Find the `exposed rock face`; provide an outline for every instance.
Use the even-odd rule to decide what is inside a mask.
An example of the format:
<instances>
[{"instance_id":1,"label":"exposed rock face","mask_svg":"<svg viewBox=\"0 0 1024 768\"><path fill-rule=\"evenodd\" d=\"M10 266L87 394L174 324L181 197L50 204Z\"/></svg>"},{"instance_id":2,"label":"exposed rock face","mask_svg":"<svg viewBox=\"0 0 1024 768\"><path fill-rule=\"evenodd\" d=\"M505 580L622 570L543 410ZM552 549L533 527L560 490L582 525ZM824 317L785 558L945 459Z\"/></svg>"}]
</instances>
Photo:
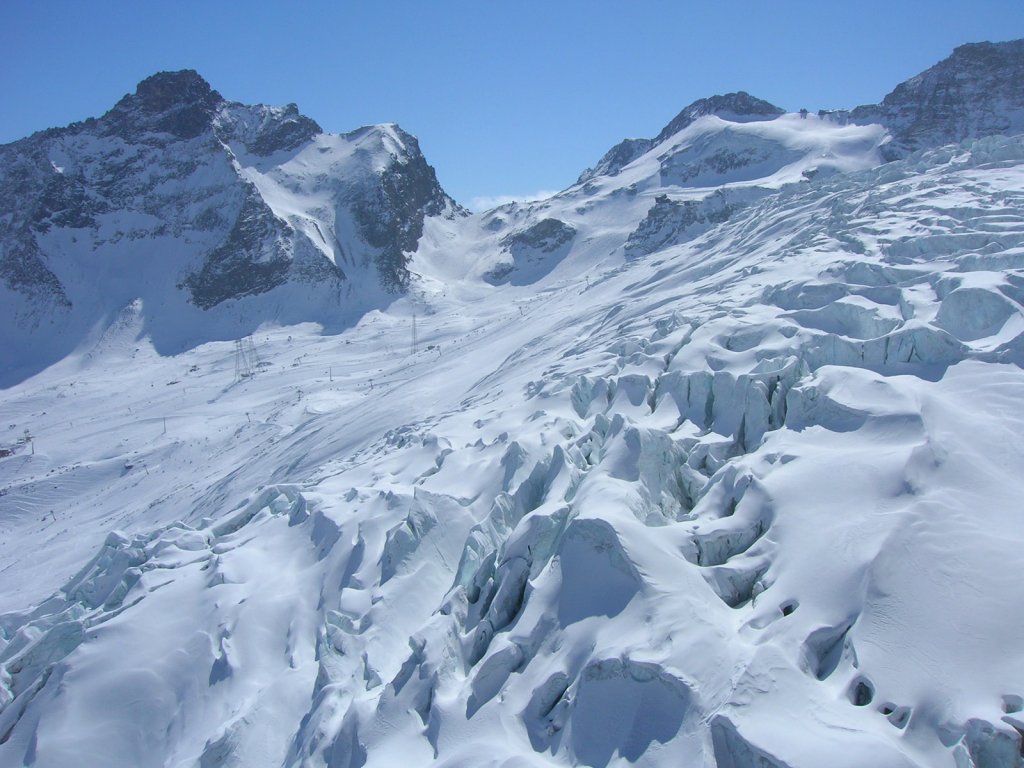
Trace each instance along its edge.
<instances>
[{"instance_id":1,"label":"exposed rock face","mask_svg":"<svg viewBox=\"0 0 1024 768\"><path fill-rule=\"evenodd\" d=\"M179 139L192 139L210 129L218 110L224 102L224 98L193 70L158 73L140 82L134 95L125 95L99 122L102 135L114 136L127 140L139 140L151 133L167 133Z\"/></svg>"},{"instance_id":2,"label":"exposed rock face","mask_svg":"<svg viewBox=\"0 0 1024 768\"><path fill-rule=\"evenodd\" d=\"M733 213L733 205L723 191L720 190L704 199L679 201L670 199L667 195L659 195L647 215L626 241L625 252L630 258L647 254L677 243L703 232L710 226L727 221Z\"/></svg>"},{"instance_id":3,"label":"exposed rock face","mask_svg":"<svg viewBox=\"0 0 1024 768\"><path fill-rule=\"evenodd\" d=\"M288 251L288 239L295 234L286 223L275 217L254 188L250 188L240 212L227 238L207 258L202 268L184 281L190 291L193 302L205 310L231 298L264 293L279 285L287 279L291 260Z\"/></svg>"},{"instance_id":4,"label":"exposed rock face","mask_svg":"<svg viewBox=\"0 0 1024 768\"><path fill-rule=\"evenodd\" d=\"M340 137L327 134L293 104L281 108L228 102L193 70L153 74L101 117L42 132L0 148L0 288L4 334L12 344L34 345L24 334L36 333L40 316L63 328L86 328L135 300L165 307L165 315L195 315L195 310L232 312L233 302L263 296L272 303L244 310L250 321L286 317L326 322L361 303L378 302L408 287L407 255L416 249L425 217L463 212L442 190L413 137L394 126L373 126ZM187 321L195 327L212 321L198 315ZM289 297L272 293L291 285ZM154 314L150 326L163 323Z\"/></svg>"},{"instance_id":5,"label":"exposed rock face","mask_svg":"<svg viewBox=\"0 0 1024 768\"><path fill-rule=\"evenodd\" d=\"M22 243L17 243L9 249L5 249L0 265L0 278L15 290L23 291L32 299L44 301L48 300L60 305L70 308L70 304L59 281L56 277L46 266L32 240Z\"/></svg>"},{"instance_id":6,"label":"exposed rock face","mask_svg":"<svg viewBox=\"0 0 1024 768\"><path fill-rule=\"evenodd\" d=\"M507 281L517 285L528 284L549 273L566 254L576 234L574 227L558 219L546 218L525 229L505 236L500 242L502 251L508 257L484 276L487 281L495 284Z\"/></svg>"},{"instance_id":7,"label":"exposed rock face","mask_svg":"<svg viewBox=\"0 0 1024 768\"><path fill-rule=\"evenodd\" d=\"M294 150L321 132L320 126L313 120L299 113L296 105L292 103L283 108L261 107L254 108L260 119L259 125L253 133L245 142L247 149L253 154L260 156L268 156L276 152ZM238 134L240 126L232 126L234 134Z\"/></svg>"},{"instance_id":8,"label":"exposed rock face","mask_svg":"<svg viewBox=\"0 0 1024 768\"><path fill-rule=\"evenodd\" d=\"M528 229L509 236L503 239L502 244L511 251L522 249L531 249L546 253L552 252L572 238L575 234L574 228L557 219L547 218L539 222Z\"/></svg>"},{"instance_id":9,"label":"exposed rock face","mask_svg":"<svg viewBox=\"0 0 1024 768\"><path fill-rule=\"evenodd\" d=\"M596 177L605 175L612 176L616 175L626 166L650 150L653 145L653 140L642 138L628 138L617 144L608 151L593 168L588 169L582 173L578 179L578 183L584 183Z\"/></svg>"},{"instance_id":10,"label":"exposed rock face","mask_svg":"<svg viewBox=\"0 0 1024 768\"><path fill-rule=\"evenodd\" d=\"M396 128L396 132L409 151L406 156L399 157L379 176L379 182L369 189L353 206L355 218L366 241L380 251L375 259L383 286L390 291L403 291L408 287L409 275L407 268L408 255L415 250L423 229L424 216L440 215L454 205L439 185L433 168L427 164L414 137Z\"/></svg>"},{"instance_id":11,"label":"exposed rock face","mask_svg":"<svg viewBox=\"0 0 1024 768\"><path fill-rule=\"evenodd\" d=\"M669 122L654 139L626 139L608 151L598 164L581 175L578 182L582 183L598 176L606 175L615 176L627 165L654 147L690 125L699 118L709 115L716 115L731 122L746 122L772 119L784 113L783 109L741 91L697 100L686 107Z\"/></svg>"},{"instance_id":12,"label":"exposed rock face","mask_svg":"<svg viewBox=\"0 0 1024 768\"><path fill-rule=\"evenodd\" d=\"M899 85L877 105L864 105L852 111L851 118L860 123L881 122L890 129L894 139L887 149L887 159L894 159L924 148L995 134L1013 134L1024 130L1024 39L1001 43L977 43L960 46L946 59Z\"/></svg>"}]
</instances>

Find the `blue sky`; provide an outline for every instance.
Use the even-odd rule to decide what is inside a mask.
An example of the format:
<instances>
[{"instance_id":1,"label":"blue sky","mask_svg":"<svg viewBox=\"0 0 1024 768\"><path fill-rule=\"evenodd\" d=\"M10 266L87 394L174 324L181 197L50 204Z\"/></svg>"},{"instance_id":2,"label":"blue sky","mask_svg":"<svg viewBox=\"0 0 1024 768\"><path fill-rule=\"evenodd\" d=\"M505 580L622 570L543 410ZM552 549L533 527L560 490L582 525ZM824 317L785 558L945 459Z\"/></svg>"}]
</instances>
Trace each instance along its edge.
<instances>
[{"instance_id":1,"label":"blue sky","mask_svg":"<svg viewBox=\"0 0 1024 768\"><path fill-rule=\"evenodd\" d=\"M275 104L294 102L328 131L339 132L376 122L397 122L416 136L445 188L461 202L480 206L489 198L565 188L614 143L627 136L653 136L688 102L713 94L743 89L789 110L831 108L878 101L896 84L938 61L962 42L1024 38L1023 0L803 2L736 0L725 2L561 0L500 2L457 0L369 2L229 2L222 0L159 2L4 0L0 6L0 143L14 140L37 130L101 114L140 80L158 70L195 68L228 99Z\"/></svg>"}]
</instances>

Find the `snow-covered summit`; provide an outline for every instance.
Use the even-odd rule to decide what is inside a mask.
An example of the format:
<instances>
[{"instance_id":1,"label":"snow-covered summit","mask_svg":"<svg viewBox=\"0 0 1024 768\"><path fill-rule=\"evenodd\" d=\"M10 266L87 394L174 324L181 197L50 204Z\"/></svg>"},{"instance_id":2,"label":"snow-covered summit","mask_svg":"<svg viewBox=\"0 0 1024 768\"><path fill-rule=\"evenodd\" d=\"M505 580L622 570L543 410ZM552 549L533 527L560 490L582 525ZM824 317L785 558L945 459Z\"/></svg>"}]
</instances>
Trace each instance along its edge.
<instances>
[{"instance_id":1,"label":"snow-covered summit","mask_svg":"<svg viewBox=\"0 0 1024 768\"><path fill-rule=\"evenodd\" d=\"M697 100L689 105L667 124L653 141L657 143L666 139L684 129L701 117L708 115L714 115L726 121L740 123L767 120L784 114L784 110L761 99L756 98L745 92L742 91L723 95L718 95Z\"/></svg>"},{"instance_id":2,"label":"snow-covered summit","mask_svg":"<svg viewBox=\"0 0 1024 768\"><path fill-rule=\"evenodd\" d=\"M742 91L714 96L697 100L686 107L668 123L654 139L626 139L608 151L594 167L583 172L576 183L583 183L597 176L605 175L614 176L625 166L658 144L684 129L702 116L713 115L730 122L742 122L771 119L785 113L782 109Z\"/></svg>"},{"instance_id":3,"label":"snow-covered summit","mask_svg":"<svg viewBox=\"0 0 1024 768\"><path fill-rule=\"evenodd\" d=\"M948 143L995 134L1011 135L1024 129L1024 39L999 43L982 42L960 46L946 59L899 85L878 104L861 106L851 111L825 111L809 115L810 120L821 119L844 124L883 124L889 132L880 159L890 160L905 156L911 152ZM602 176L613 176L702 117L712 115L731 123L772 120L785 112L780 108L742 91L698 100L687 106L652 139L626 139L609 150L594 167L583 172L576 183L584 183Z\"/></svg>"},{"instance_id":4,"label":"snow-covered summit","mask_svg":"<svg viewBox=\"0 0 1024 768\"><path fill-rule=\"evenodd\" d=\"M739 123L713 114L696 118L684 128L655 144L646 152L624 167L611 180L594 179L590 188L608 188L629 185L640 190L651 187L712 190L740 186L756 186L775 189L783 184L797 182L825 173L862 170L879 164L882 160L878 150L886 136L880 125L859 126L792 114L762 120L751 116Z\"/></svg>"}]
</instances>

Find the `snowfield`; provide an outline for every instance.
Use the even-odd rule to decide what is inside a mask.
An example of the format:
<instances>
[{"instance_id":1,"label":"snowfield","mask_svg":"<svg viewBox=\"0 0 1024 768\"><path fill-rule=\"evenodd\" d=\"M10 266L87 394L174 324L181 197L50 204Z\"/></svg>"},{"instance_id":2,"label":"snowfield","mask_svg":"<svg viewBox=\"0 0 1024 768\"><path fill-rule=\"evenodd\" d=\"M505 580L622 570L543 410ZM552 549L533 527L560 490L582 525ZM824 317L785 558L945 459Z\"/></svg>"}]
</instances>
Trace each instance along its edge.
<instances>
[{"instance_id":1,"label":"snowfield","mask_svg":"<svg viewBox=\"0 0 1024 768\"><path fill-rule=\"evenodd\" d=\"M173 356L158 354L143 330L147 307L128 304L102 335L26 381L0 391L0 443L14 451L0 465L0 765L56 767L369 766L836 768L1019 767L1024 719L1024 599L1020 568L1024 529L1024 136L981 138L880 165L884 129L792 116L736 124L706 115L611 176L594 177L547 200L506 206L466 218L430 217L410 266L410 293L341 330L310 324L261 326L245 344L214 340ZM313 221L300 153L284 173L247 171L280 216Z\"/></svg>"}]
</instances>

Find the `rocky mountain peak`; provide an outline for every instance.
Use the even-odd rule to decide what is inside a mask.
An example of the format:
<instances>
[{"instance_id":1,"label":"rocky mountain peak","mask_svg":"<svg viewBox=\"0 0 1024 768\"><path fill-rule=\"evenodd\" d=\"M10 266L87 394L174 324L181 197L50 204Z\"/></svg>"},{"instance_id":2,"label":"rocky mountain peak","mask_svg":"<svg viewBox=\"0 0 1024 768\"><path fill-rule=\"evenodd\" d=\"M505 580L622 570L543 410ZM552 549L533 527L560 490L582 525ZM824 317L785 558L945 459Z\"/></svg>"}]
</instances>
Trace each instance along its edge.
<instances>
[{"instance_id":1,"label":"rocky mountain peak","mask_svg":"<svg viewBox=\"0 0 1024 768\"><path fill-rule=\"evenodd\" d=\"M105 117L115 130L133 136L140 132L152 131L168 133L182 139L189 139L199 135L209 127L218 109L224 102L223 97L210 86L208 82L192 69L173 72L159 72L145 79L139 83L134 94L125 95Z\"/></svg>"},{"instance_id":2,"label":"rocky mountain peak","mask_svg":"<svg viewBox=\"0 0 1024 768\"><path fill-rule=\"evenodd\" d=\"M682 110L673 120L668 123L655 139L655 143L662 141L687 127L702 116L715 115L731 122L748 122L759 120L772 119L784 114L784 110L764 100L755 97L743 91L739 91L700 99L693 102Z\"/></svg>"},{"instance_id":3,"label":"rocky mountain peak","mask_svg":"<svg viewBox=\"0 0 1024 768\"><path fill-rule=\"evenodd\" d=\"M995 86L1000 91L1005 84L1006 95L1013 96L1015 91L1018 98L1024 94L1024 39L1000 43L983 42L966 44L956 48L950 56L918 75L900 84L882 100L882 106L901 107L914 98L934 101L944 93L977 91L986 86Z\"/></svg>"},{"instance_id":4,"label":"rocky mountain peak","mask_svg":"<svg viewBox=\"0 0 1024 768\"><path fill-rule=\"evenodd\" d=\"M150 113L159 113L175 107L186 105L197 105L215 108L223 99L210 85L207 81L194 70L182 70L173 72L159 72L145 79L138 84L134 96L124 97L131 100L141 108Z\"/></svg>"},{"instance_id":5,"label":"rocky mountain peak","mask_svg":"<svg viewBox=\"0 0 1024 768\"><path fill-rule=\"evenodd\" d=\"M993 134L1010 134L1024 130L1024 39L999 43L983 42L958 46L950 56L917 75L900 84L877 105L864 105L852 111L851 116L858 123L881 122L889 128L894 138L887 151L888 159L895 159L916 150Z\"/></svg>"}]
</instances>

